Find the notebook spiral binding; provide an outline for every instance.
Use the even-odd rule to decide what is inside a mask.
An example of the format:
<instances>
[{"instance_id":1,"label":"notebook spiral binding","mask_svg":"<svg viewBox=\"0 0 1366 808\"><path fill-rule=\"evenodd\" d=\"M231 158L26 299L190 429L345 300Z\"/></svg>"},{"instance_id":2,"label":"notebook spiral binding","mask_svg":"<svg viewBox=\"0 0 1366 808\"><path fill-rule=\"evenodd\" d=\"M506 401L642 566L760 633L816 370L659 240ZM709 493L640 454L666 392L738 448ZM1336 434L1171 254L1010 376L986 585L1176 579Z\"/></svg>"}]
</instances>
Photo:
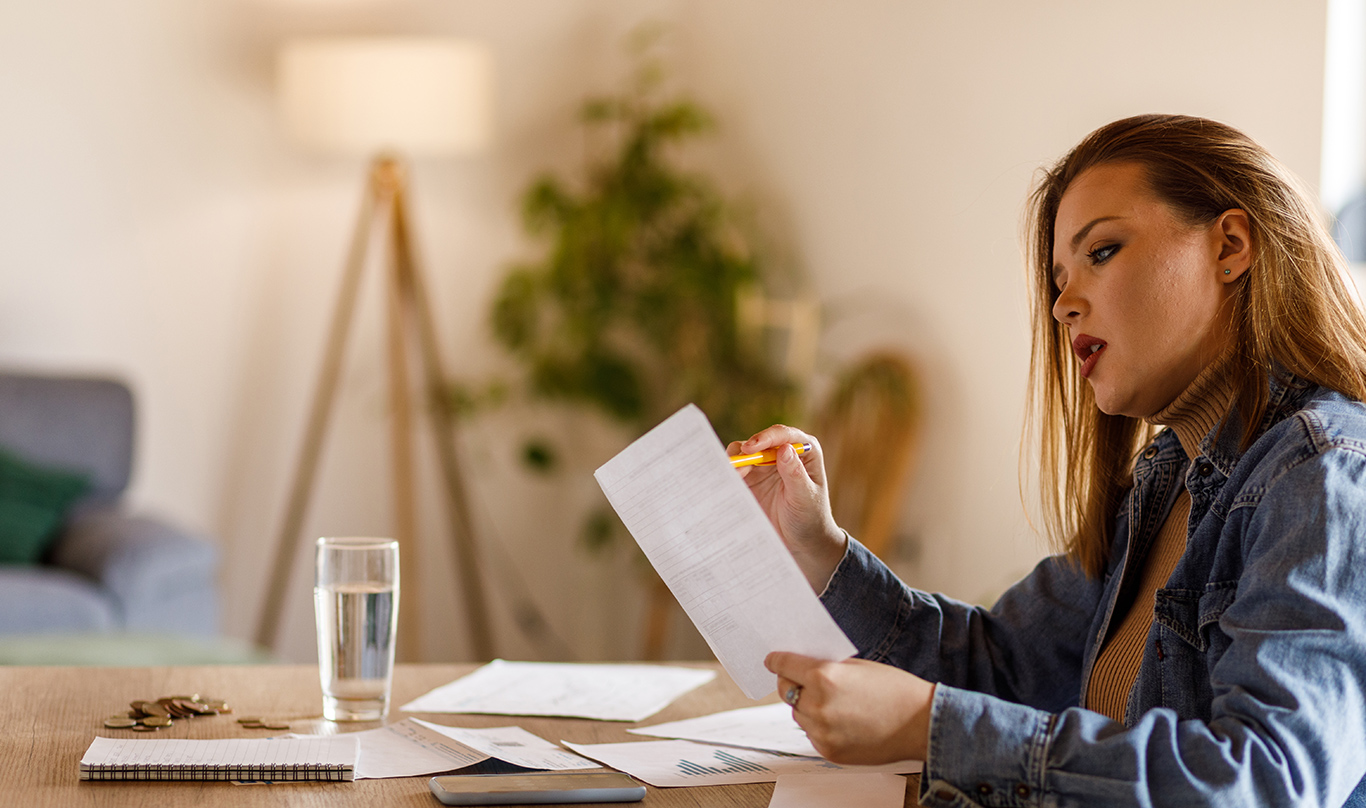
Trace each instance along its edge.
<instances>
[{"instance_id":1,"label":"notebook spiral binding","mask_svg":"<svg viewBox=\"0 0 1366 808\"><path fill-rule=\"evenodd\" d=\"M80 779L92 781L139 780L167 781L184 780L261 781L353 781L355 767L345 764L236 765L115 764L95 765L80 764Z\"/></svg>"}]
</instances>

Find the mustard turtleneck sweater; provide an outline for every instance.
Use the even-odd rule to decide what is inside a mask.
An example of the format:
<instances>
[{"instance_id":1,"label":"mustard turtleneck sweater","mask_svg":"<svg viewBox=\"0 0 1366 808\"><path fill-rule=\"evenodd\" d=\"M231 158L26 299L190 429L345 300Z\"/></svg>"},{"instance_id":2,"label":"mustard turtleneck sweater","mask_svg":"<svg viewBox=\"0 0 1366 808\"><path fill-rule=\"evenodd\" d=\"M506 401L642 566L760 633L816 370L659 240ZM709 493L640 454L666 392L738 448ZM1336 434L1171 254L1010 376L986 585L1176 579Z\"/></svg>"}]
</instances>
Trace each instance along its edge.
<instances>
[{"instance_id":1,"label":"mustard turtleneck sweater","mask_svg":"<svg viewBox=\"0 0 1366 808\"><path fill-rule=\"evenodd\" d=\"M1117 611L1112 619L1110 632L1100 652L1088 683L1085 707L1123 723L1130 692L1135 682L1152 626L1156 591L1166 583L1186 548L1191 500L1184 486L1143 559L1131 558L1129 563L1142 563L1141 572L1132 596L1127 599L1127 611ZM1200 374L1178 398L1147 421L1153 424L1170 427L1175 433L1187 457L1195 457L1199 452L1200 442L1222 419L1232 406L1235 390L1229 374L1229 352L1225 352Z\"/></svg>"}]
</instances>

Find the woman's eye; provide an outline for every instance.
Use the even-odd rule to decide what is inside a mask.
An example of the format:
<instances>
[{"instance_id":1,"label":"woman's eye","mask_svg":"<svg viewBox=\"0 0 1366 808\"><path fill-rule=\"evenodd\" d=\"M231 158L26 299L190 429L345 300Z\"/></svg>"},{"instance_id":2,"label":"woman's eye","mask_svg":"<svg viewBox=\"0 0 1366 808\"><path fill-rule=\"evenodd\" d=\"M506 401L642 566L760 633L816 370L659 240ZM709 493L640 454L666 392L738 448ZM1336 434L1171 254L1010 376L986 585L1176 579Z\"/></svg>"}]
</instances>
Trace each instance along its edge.
<instances>
[{"instance_id":1,"label":"woman's eye","mask_svg":"<svg viewBox=\"0 0 1366 808\"><path fill-rule=\"evenodd\" d=\"M1119 245L1104 245L1093 249L1088 253L1088 257L1093 264L1102 264L1109 260L1119 249Z\"/></svg>"}]
</instances>

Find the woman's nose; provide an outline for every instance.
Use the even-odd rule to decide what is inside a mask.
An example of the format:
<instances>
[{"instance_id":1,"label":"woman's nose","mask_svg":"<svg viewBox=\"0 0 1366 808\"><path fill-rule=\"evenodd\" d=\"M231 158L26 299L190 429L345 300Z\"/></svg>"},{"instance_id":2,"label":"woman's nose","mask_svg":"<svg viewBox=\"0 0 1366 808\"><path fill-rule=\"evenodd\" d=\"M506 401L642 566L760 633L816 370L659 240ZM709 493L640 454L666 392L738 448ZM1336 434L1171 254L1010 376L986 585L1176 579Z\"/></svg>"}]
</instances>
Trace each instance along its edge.
<instances>
[{"instance_id":1,"label":"woman's nose","mask_svg":"<svg viewBox=\"0 0 1366 808\"><path fill-rule=\"evenodd\" d=\"M1055 300L1052 309L1052 314L1057 321L1064 324L1070 324L1082 315L1084 306L1084 299L1075 289L1075 284L1068 283L1064 287Z\"/></svg>"}]
</instances>

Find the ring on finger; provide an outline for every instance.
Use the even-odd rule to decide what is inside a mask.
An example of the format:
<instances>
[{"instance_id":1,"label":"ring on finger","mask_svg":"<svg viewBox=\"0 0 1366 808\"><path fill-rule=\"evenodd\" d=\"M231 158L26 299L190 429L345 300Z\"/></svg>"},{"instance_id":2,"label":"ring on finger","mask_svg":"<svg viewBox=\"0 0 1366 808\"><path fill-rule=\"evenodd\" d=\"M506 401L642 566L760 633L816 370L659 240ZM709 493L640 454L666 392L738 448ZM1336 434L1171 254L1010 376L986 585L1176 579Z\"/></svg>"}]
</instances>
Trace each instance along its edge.
<instances>
[{"instance_id":1,"label":"ring on finger","mask_svg":"<svg viewBox=\"0 0 1366 808\"><path fill-rule=\"evenodd\" d=\"M782 696L782 700L794 709L796 709L802 692L802 686L794 684L785 690Z\"/></svg>"}]
</instances>

